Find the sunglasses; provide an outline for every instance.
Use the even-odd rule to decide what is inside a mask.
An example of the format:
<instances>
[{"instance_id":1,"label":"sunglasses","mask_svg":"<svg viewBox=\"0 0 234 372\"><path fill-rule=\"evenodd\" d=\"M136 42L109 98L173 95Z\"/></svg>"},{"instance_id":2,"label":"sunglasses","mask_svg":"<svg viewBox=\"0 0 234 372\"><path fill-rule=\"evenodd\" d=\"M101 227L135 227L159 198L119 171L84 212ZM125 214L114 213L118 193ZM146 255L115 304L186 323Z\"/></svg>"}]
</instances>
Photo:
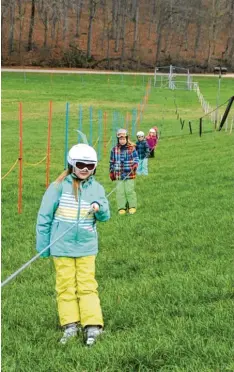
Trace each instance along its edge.
<instances>
[{"instance_id":1,"label":"sunglasses","mask_svg":"<svg viewBox=\"0 0 234 372\"><path fill-rule=\"evenodd\" d=\"M77 169L82 170L86 168L90 171L94 170L95 169L95 165L97 164L93 163L90 163L76 162L76 168L79 168Z\"/></svg>"}]
</instances>

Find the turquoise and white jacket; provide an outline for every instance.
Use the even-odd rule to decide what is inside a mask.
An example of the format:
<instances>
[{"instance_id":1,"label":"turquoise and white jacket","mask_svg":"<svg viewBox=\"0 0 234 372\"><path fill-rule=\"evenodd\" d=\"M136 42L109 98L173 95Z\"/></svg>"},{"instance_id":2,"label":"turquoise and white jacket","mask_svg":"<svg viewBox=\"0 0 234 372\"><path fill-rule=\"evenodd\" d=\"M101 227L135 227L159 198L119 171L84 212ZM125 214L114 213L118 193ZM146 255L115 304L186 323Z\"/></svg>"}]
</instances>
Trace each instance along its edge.
<instances>
[{"instance_id":1,"label":"turquoise and white jacket","mask_svg":"<svg viewBox=\"0 0 234 372\"><path fill-rule=\"evenodd\" d=\"M63 237L58 240L47 250L40 256L45 257L51 256L64 257L78 257L94 255L98 253L98 242L96 226L96 220L103 221L107 221L110 217L109 203L105 195L104 189L92 176L87 180L81 182L78 192L78 201L76 201L73 190L72 181L72 177L70 174L60 183L53 182L45 192L38 215L36 230L37 239L36 246L37 251L40 252L47 246L54 241L70 227L74 225ZM87 215L87 213L90 209L90 204L96 201L100 207L98 212Z\"/></svg>"}]
</instances>

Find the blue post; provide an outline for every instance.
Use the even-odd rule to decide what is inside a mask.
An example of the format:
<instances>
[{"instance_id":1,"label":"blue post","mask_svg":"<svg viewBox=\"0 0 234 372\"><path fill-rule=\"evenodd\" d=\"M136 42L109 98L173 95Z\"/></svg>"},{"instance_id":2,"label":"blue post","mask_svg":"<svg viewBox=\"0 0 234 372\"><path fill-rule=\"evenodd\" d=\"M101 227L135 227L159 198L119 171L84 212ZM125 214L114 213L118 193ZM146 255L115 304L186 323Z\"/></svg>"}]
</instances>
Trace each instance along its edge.
<instances>
[{"instance_id":1,"label":"blue post","mask_svg":"<svg viewBox=\"0 0 234 372\"><path fill-rule=\"evenodd\" d=\"M117 127L117 114L119 114L115 111L113 112L112 123L112 145L114 148L116 141L115 142Z\"/></svg>"},{"instance_id":2,"label":"blue post","mask_svg":"<svg viewBox=\"0 0 234 372\"><path fill-rule=\"evenodd\" d=\"M136 125L137 115L137 111L138 110L134 109L132 111L132 138L135 136L136 132Z\"/></svg>"},{"instance_id":3,"label":"blue post","mask_svg":"<svg viewBox=\"0 0 234 372\"><path fill-rule=\"evenodd\" d=\"M125 120L123 115L121 113L120 120L121 124L120 127L123 128L124 128L124 126Z\"/></svg>"},{"instance_id":4,"label":"blue post","mask_svg":"<svg viewBox=\"0 0 234 372\"><path fill-rule=\"evenodd\" d=\"M117 110L116 115L116 133L119 126L119 113Z\"/></svg>"},{"instance_id":5,"label":"blue post","mask_svg":"<svg viewBox=\"0 0 234 372\"><path fill-rule=\"evenodd\" d=\"M90 134L89 143L91 147L92 145L92 144L93 132L92 134L93 128L92 118L93 114L92 107L91 105L89 109L90 123Z\"/></svg>"},{"instance_id":6,"label":"blue post","mask_svg":"<svg viewBox=\"0 0 234 372\"><path fill-rule=\"evenodd\" d=\"M69 104L67 101L66 106L66 114L65 131L65 145L64 162L64 169L67 169L67 162L68 146L68 135L69 119Z\"/></svg>"},{"instance_id":7,"label":"blue post","mask_svg":"<svg viewBox=\"0 0 234 372\"><path fill-rule=\"evenodd\" d=\"M82 105L79 105L79 116L78 131L79 129L82 133L82 117L83 119ZM78 142L82 139L79 133L78 134Z\"/></svg>"},{"instance_id":8,"label":"blue post","mask_svg":"<svg viewBox=\"0 0 234 372\"><path fill-rule=\"evenodd\" d=\"M99 139L98 144L98 159L100 162L101 158L101 154L103 139L102 129L103 127L103 114L102 110L99 110L98 113L98 135Z\"/></svg>"}]
</instances>

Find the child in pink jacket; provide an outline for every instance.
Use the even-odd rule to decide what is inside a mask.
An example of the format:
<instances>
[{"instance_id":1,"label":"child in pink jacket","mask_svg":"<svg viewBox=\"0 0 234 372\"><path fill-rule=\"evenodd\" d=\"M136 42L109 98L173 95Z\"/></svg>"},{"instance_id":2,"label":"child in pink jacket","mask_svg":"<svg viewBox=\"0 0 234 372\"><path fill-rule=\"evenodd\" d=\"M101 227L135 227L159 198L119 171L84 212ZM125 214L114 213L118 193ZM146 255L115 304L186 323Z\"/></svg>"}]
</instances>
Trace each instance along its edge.
<instances>
[{"instance_id":1,"label":"child in pink jacket","mask_svg":"<svg viewBox=\"0 0 234 372\"><path fill-rule=\"evenodd\" d=\"M146 138L150 151L150 153L149 157L153 158L154 156L154 151L157 145L158 141L158 135L156 129L157 127L149 129L149 133L148 136Z\"/></svg>"}]
</instances>

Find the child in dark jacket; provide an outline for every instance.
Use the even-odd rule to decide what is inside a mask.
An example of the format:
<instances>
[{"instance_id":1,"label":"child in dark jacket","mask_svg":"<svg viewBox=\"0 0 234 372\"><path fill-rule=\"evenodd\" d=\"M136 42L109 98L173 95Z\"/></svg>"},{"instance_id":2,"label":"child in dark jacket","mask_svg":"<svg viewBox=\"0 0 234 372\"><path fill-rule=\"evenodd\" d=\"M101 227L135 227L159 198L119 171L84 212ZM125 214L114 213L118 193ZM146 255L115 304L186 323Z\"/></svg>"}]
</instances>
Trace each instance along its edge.
<instances>
[{"instance_id":1,"label":"child in dark jacket","mask_svg":"<svg viewBox=\"0 0 234 372\"><path fill-rule=\"evenodd\" d=\"M140 131L138 133L137 131L137 136L136 149L138 154L139 160L139 165L137 169L137 175L148 175L148 158L150 154L150 152L148 144L145 138L144 132Z\"/></svg>"},{"instance_id":2,"label":"child in dark jacket","mask_svg":"<svg viewBox=\"0 0 234 372\"><path fill-rule=\"evenodd\" d=\"M138 166L139 160L135 147L128 139L128 135L127 130L123 129L119 129L117 132L117 145L112 148L110 158L110 180L118 182L116 192L116 197L118 209L120 215L125 215L127 211L127 203L129 208L128 212L132 215L136 212L137 204L137 199L135 189L135 183L136 171Z\"/></svg>"}]
</instances>

